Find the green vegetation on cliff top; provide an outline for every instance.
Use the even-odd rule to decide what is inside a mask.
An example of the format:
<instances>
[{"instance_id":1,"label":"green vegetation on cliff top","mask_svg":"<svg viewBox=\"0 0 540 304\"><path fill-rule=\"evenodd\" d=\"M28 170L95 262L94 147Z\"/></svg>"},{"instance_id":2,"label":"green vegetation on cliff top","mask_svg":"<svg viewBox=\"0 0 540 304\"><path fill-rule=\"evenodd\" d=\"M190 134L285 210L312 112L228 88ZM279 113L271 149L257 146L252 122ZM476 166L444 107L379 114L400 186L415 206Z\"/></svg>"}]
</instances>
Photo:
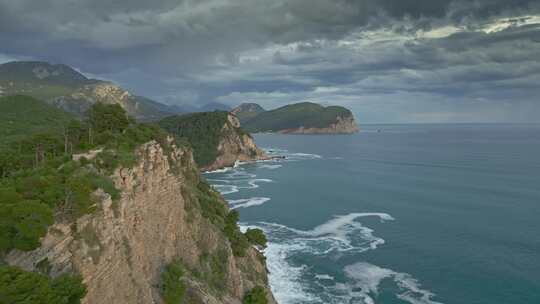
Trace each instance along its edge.
<instances>
[{"instance_id":1,"label":"green vegetation on cliff top","mask_svg":"<svg viewBox=\"0 0 540 304\"><path fill-rule=\"evenodd\" d=\"M119 105L109 105L97 104L92 108L86 121L70 120L67 113L62 114L39 101L19 96L2 98L1 103L14 104L21 100L24 105L44 110L39 120L43 122L40 129L30 127L32 123L27 117L28 110L23 106L4 108L3 116L13 119L0 121L0 129L7 125L12 127L10 131L11 136L0 138L0 253L16 248L22 250L31 250L39 246L39 239L45 235L48 226L54 222L54 218L67 219L75 219L96 209L93 193L98 187L109 193L113 199L118 198L119 194L108 175L119 165L130 166L136 162L135 148L141 144L156 139L165 142L166 133L157 127L133 123ZM98 148L103 150L94 160L88 160L82 157L80 162L72 160L72 154ZM25 129L29 129L28 136L23 135Z\"/></svg>"},{"instance_id":2,"label":"green vegetation on cliff top","mask_svg":"<svg viewBox=\"0 0 540 304\"><path fill-rule=\"evenodd\" d=\"M12 127L0 139L0 257L13 249L28 251L38 247L49 226L59 219L71 221L98 208L93 192L99 188L110 194L113 199L119 199L119 193L109 176L117 166L130 167L138 160L134 150L142 144L152 140L158 141L165 149L169 149L168 133L156 125L135 123L119 105L96 104L88 111L85 121L80 121L40 101L24 96L3 97L0 102L15 105L3 108L2 116L9 118L0 122L0 129L8 125ZM61 281L53 280L45 275L23 271L13 267L0 266L0 299L11 299L13 289L33 301L20 303L77 303L86 292L76 277L65 277ZM251 243L261 245L261 236L255 233L242 234L237 225L238 213L227 209L226 204L217 192L202 179L195 178L195 189L191 189L204 217L221 230L229 241L235 256L244 256ZM201 148L205 141L218 142L222 126L228 122L226 111L194 115L172 120L170 126L178 128L177 137L193 141L202 136L191 145ZM223 248L222 254L212 255L207 259L208 270L203 278L216 290L224 288L228 258L228 253ZM183 287L178 278L183 274L176 269L171 268L163 286L164 294L174 302L178 297L182 297ZM72 159L73 154L99 150L94 159L81 158L78 162ZM28 289L26 281L43 286L38 289ZM40 122L40 128L33 127L33 117ZM53 288L66 284L60 292ZM17 298L13 298L13 303L19 303Z\"/></svg>"},{"instance_id":3,"label":"green vegetation on cliff top","mask_svg":"<svg viewBox=\"0 0 540 304\"><path fill-rule=\"evenodd\" d=\"M16 267L4 266L0 266L0 303L5 304L79 304L81 299L86 295L86 289L82 282L81 277L77 276L63 275L55 279L52 279L46 275L38 273L24 271Z\"/></svg>"},{"instance_id":4,"label":"green vegetation on cliff top","mask_svg":"<svg viewBox=\"0 0 540 304\"><path fill-rule=\"evenodd\" d=\"M209 112L195 113L168 117L162 120L158 123L162 128L175 135L179 140L188 142L194 150L194 157L197 164L202 167L212 164L218 156L218 146L226 131L223 130L223 126L228 123L228 112L222 111ZM240 129L236 129L236 132L244 132Z\"/></svg>"},{"instance_id":5,"label":"green vegetation on cliff top","mask_svg":"<svg viewBox=\"0 0 540 304\"><path fill-rule=\"evenodd\" d=\"M327 127L336 122L338 117L349 117L353 115L348 109L338 106L332 106L324 107L318 104L307 102L303 102L282 107L277 109L264 112L257 115L243 124L244 129L249 132L269 132L290 129L294 129L302 127L309 128L322 128Z\"/></svg>"},{"instance_id":6,"label":"green vegetation on cliff top","mask_svg":"<svg viewBox=\"0 0 540 304\"><path fill-rule=\"evenodd\" d=\"M44 129L60 133L63 127L75 118L71 115L55 107L35 99L31 97L19 95L20 96L0 97L0 144L4 144L21 138L30 135L38 133L43 133Z\"/></svg>"}]
</instances>

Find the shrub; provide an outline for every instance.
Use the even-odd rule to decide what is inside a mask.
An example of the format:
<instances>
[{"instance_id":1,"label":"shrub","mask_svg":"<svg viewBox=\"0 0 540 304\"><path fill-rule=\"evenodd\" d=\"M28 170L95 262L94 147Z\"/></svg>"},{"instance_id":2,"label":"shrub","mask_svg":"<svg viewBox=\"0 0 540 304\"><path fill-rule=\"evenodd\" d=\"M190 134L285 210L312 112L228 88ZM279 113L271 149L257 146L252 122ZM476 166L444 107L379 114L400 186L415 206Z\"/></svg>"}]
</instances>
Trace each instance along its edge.
<instances>
[{"instance_id":1,"label":"shrub","mask_svg":"<svg viewBox=\"0 0 540 304\"><path fill-rule=\"evenodd\" d=\"M235 210L230 211L225 220L225 226L224 231L226 235L231 243L232 250L234 255L241 257L245 256L246 251L249 247L249 243L247 238L240 230L237 224L239 217L239 213Z\"/></svg>"},{"instance_id":2,"label":"shrub","mask_svg":"<svg viewBox=\"0 0 540 304\"><path fill-rule=\"evenodd\" d=\"M160 121L159 125L166 130L173 134L179 139L188 142L194 151L195 162L201 167L208 165L215 161L218 154L217 148L220 140L223 134L223 126L227 123L228 112L222 111L215 111L213 112L193 113L177 116L168 117Z\"/></svg>"},{"instance_id":3,"label":"shrub","mask_svg":"<svg viewBox=\"0 0 540 304\"><path fill-rule=\"evenodd\" d=\"M265 289L261 286L257 286L253 288L253 289L246 293L243 299L242 303L245 304L267 304L268 302Z\"/></svg>"},{"instance_id":4,"label":"shrub","mask_svg":"<svg viewBox=\"0 0 540 304\"><path fill-rule=\"evenodd\" d=\"M16 267L6 266L0 266L0 302L14 304L47 304L51 303L60 304L78 304L82 298L86 295L86 289L82 282L82 279L78 276L63 275L54 280L47 276L42 274L32 272L28 272Z\"/></svg>"},{"instance_id":5,"label":"shrub","mask_svg":"<svg viewBox=\"0 0 540 304\"><path fill-rule=\"evenodd\" d=\"M267 244L267 239L264 233L261 229L248 229L245 234L250 243L254 245L262 247L262 248L266 248Z\"/></svg>"},{"instance_id":6,"label":"shrub","mask_svg":"<svg viewBox=\"0 0 540 304\"><path fill-rule=\"evenodd\" d=\"M175 261L167 265L161 277L162 282L161 287L163 298L166 304L178 304L182 303L184 297L186 292L186 288L185 284L182 280L184 273L184 269L180 261Z\"/></svg>"}]
</instances>

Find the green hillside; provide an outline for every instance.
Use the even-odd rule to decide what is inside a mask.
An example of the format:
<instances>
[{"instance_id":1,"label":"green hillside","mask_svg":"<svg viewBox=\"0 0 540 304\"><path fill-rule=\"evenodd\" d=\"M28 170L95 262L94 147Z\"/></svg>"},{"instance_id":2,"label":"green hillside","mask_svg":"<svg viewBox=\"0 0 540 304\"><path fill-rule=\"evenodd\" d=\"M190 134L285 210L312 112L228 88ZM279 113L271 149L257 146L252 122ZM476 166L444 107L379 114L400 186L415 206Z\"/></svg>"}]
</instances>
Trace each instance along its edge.
<instances>
[{"instance_id":1,"label":"green hillside","mask_svg":"<svg viewBox=\"0 0 540 304\"><path fill-rule=\"evenodd\" d=\"M51 64L46 62L28 61L18 61L0 64L0 96L19 95L31 96L37 99L42 100L77 116L83 117L92 104L99 102L114 104L120 104L129 115L141 121L155 121L178 112L174 109L144 97L131 95L125 90L112 83L100 80L90 79L69 66L60 64Z\"/></svg>"},{"instance_id":2,"label":"green hillside","mask_svg":"<svg viewBox=\"0 0 540 304\"><path fill-rule=\"evenodd\" d=\"M222 133L222 129L227 121L228 112L222 111L217 111L213 112L208 112L194 113L176 116L167 117L158 123L160 127L173 134L180 140L189 142L194 151L195 162L201 167L211 163L217 158L217 149Z\"/></svg>"},{"instance_id":3,"label":"green hillside","mask_svg":"<svg viewBox=\"0 0 540 304\"><path fill-rule=\"evenodd\" d=\"M44 130L50 130L58 132L72 120L73 116L57 108L39 100L27 96L17 95L18 96L0 97L0 145L17 140L21 137L44 132Z\"/></svg>"},{"instance_id":4,"label":"green hillside","mask_svg":"<svg viewBox=\"0 0 540 304\"><path fill-rule=\"evenodd\" d=\"M38 62L32 61L26 62L11 62L0 65L0 89L3 93L3 95L22 94L45 100L69 94L75 90L85 85L94 83L97 81L86 78L85 76L66 65L57 65L44 62Z\"/></svg>"},{"instance_id":5,"label":"green hillside","mask_svg":"<svg viewBox=\"0 0 540 304\"><path fill-rule=\"evenodd\" d=\"M249 132L267 132L298 128L302 127L309 128L323 128L337 122L337 117L348 117L353 115L348 109L337 106L332 106L324 107L318 104L308 102L304 102L285 106L274 110L259 113L255 118L246 121L243 125L244 129Z\"/></svg>"},{"instance_id":6,"label":"green hillside","mask_svg":"<svg viewBox=\"0 0 540 304\"><path fill-rule=\"evenodd\" d=\"M243 103L231 111L240 121L243 125L248 121L252 119L261 113L265 112L266 110L259 105L255 103Z\"/></svg>"},{"instance_id":7,"label":"green hillside","mask_svg":"<svg viewBox=\"0 0 540 304\"><path fill-rule=\"evenodd\" d=\"M51 64L46 62L30 61L18 61L16 62L11 62L0 65L0 82L9 83L7 82L22 83L26 83L36 85L51 85L67 87L71 88L95 82L95 80L88 79L88 78L67 65L59 64Z\"/></svg>"}]
</instances>

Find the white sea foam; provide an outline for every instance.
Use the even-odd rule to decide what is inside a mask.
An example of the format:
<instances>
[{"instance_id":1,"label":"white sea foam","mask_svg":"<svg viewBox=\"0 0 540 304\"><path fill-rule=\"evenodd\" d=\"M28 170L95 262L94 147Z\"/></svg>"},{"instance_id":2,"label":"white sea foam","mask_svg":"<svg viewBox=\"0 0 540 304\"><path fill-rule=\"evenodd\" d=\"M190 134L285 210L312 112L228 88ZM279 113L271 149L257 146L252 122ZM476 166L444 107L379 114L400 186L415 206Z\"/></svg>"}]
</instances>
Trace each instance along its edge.
<instances>
[{"instance_id":1,"label":"white sea foam","mask_svg":"<svg viewBox=\"0 0 540 304\"><path fill-rule=\"evenodd\" d=\"M231 209L244 208L261 205L271 200L269 199L271 198L263 197L251 197L253 198L246 199L230 200L228 201L231 207Z\"/></svg>"},{"instance_id":2,"label":"white sea foam","mask_svg":"<svg viewBox=\"0 0 540 304\"><path fill-rule=\"evenodd\" d=\"M227 185L217 184L213 184L214 189L216 190L223 195L225 195L239 192L239 187L234 185Z\"/></svg>"},{"instance_id":3,"label":"white sea foam","mask_svg":"<svg viewBox=\"0 0 540 304\"><path fill-rule=\"evenodd\" d=\"M280 159L277 161L296 161L314 159L320 159L324 158L321 155L308 153L289 152L289 151L284 149L270 148L264 148L265 153L266 153L271 156L280 156L284 157L284 159Z\"/></svg>"},{"instance_id":4,"label":"white sea foam","mask_svg":"<svg viewBox=\"0 0 540 304\"><path fill-rule=\"evenodd\" d=\"M207 174L220 173L224 173L232 170L234 168L232 167L225 167L225 168L213 170L208 171L204 171L203 174Z\"/></svg>"},{"instance_id":5,"label":"white sea foam","mask_svg":"<svg viewBox=\"0 0 540 304\"><path fill-rule=\"evenodd\" d=\"M373 235L373 230L362 225L358 220L367 217L377 217L383 222L395 219L390 215L385 213L352 213L341 216L337 216L322 224L310 230L303 230L291 228L281 224L261 222L248 227L262 229L269 238L269 245L265 252L270 272L269 278L272 289L279 303L348 303L348 300L354 292L349 284L337 283L331 286L327 286L328 282L333 282L334 278L328 275L311 273L311 269L308 267L291 264L290 258L300 255L310 255L327 257L334 256L347 252L361 252L374 249L379 245L384 243L384 240ZM311 289L303 283L316 280L322 283L316 283L318 290ZM358 296L364 296L364 292ZM324 299L320 297L326 295Z\"/></svg>"},{"instance_id":6,"label":"white sea foam","mask_svg":"<svg viewBox=\"0 0 540 304\"><path fill-rule=\"evenodd\" d=\"M231 172L226 174L225 177L225 178L234 179L251 178L255 178L256 176L256 174L246 172L243 168L234 168Z\"/></svg>"},{"instance_id":7,"label":"white sea foam","mask_svg":"<svg viewBox=\"0 0 540 304\"><path fill-rule=\"evenodd\" d=\"M274 181L270 179L252 179L247 182L247 184L250 186L244 187L239 187L242 188L254 189L259 187L258 183L269 183Z\"/></svg>"},{"instance_id":8,"label":"white sea foam","mask_svg":"<svg viewBox=\"0 0 540 304\"><path fill-rule=\"evenodd\" d=\"M407 273L401 273L364 262L360 262L344 267L344 274L354 282L350 285L351 302L358 298L362 299L365 304L371 304L376 302L374 298L379 292L378 288L381 282L386 279L392 279L399 290L397 297L407 302L414 304L442 304L432 300L434 294L427 290L422 289L417 280ZM358 292L351 292L354 290L361 290Z\"/></svg>"},{"instance_id":9,"label":"white sea foam","mask_svg":"<svg viewBox=\"0 0 540 304\"><path fill-rule=\"evenodd\" d=\"M302 244L279 244L270 242L264 253L268 262L267 266L269 271L269 282L273 293L278 303L322 303L321 299L315 295L309 292L307 287L302 282L302 277L308 267L304 265L298 266L293 266L287 261L290 251L295 251L302 250Z\"/></svg>"},{"instance_id":10,"label":"white sea foam","mask_svg":"<svg viewBox=\"0 0 540 304\"><path fill-rule=\"evenodd\" d=\"M315 278L319 280L324 280L333 281L334 279L334 277L326 274L317 274L316 273Z\"/></svg>"},{"instance_id":11,"label":"white sea foam","mask_svg":"<svg viewBox=\"0 0 540 304\"><path fill-rule=\"evenodd\" d=\"M292 153L291 156L300 158L315 159L320 159L323 157L321 156L316 154L302 153Z\"/></svg>"},{"instance_id":12,"label":"white sea foam","mask_svg":"<svg viewBox=\"0 0 540 304\"><path fill-rule=\"evenodd\" d=\"M249 226L263 229L269 239L268 246L265 250L268 264L270 285L278 303L355 303L374 304L380 284L384 280L389 279L393 281L399 291L396 297L412 304L441 304L432 300L435 294L421 288L420 284L409 274L397 272L366 263L357 263L343 268L348 282L336 282L334 276L312 273L310 267L295 264L290 258L300 255L313 255L327 258L331 256L338 257L349 252L357 253L375 249L385 242L383 238L376 237L372 229L363 225L359 220L366 217L377 217L381 222L395 220L388 213L353 213L336 217L310 230L301 230L274 223L259 223ZM238 162L234 168L226 168L214 173L226 173L215 179L208 179L218 191L225 195L238 192L242 189L251 189L258 188L260 183L273 182L269 179L257 178L257 175L246 171ZM287 157L282 160L270 160L257 165L257 168L276 169L282 166L276 162L287 161L296 161L323 158L319 154L293 153L280 149L268 149L273 151L268 155L281 155ZM262 205L271 199L264 197L253 197L246 199L229 200L232 209ZM240 226L244 232L249 227L244 224ZM308 282L312 282L317 286L315 290Z\"/></svg>"},{"instance_id":13,"label":"white sea foam","mask_svg":"<svg viewBox=\"0 0 540 304\"><path fill-rule=\"evenodd\" d=\"M274 181L270 179L260 179L252 178L250 179L207 179L211 182L214 189L221 193L223 195L231 194L236 193L243 189L254 189L259 188L259 183L269 183Z\"/></svg>"},{"instance_id":14,"label":"white sea foam","mask_svg":"<svg viewBox=\"0 0 540 304\"><path fill-rule=\"evenodd\" d=\"M263 164L258 166L259 168L268 169L272 170L277 169L282 167L282 165L278 164Z\"/></svg>"},{"instance_id":15,"label":"white sea foam","mask_svg":"<svg viewBox=\"0 0 540 304\"><path fill-rule=\"evenodd\" d=\"M379 217L381 221L394 220L394 218L388 214L384 213L353 213L343 216L337 216L323 224L316 227L311 230L305 231L287 227L282 225L276 224L264 223L269 227L280 230L287 230L295 234L295 239L311 245L312 254L321 255L325 255L334 251L338 252L355 251L361 252L372 249L376 249L380 245L384 244L384 239L377 237L373 235L373 230L362 225L357 219L365 217Z\"/></svg>"}]
</instances>

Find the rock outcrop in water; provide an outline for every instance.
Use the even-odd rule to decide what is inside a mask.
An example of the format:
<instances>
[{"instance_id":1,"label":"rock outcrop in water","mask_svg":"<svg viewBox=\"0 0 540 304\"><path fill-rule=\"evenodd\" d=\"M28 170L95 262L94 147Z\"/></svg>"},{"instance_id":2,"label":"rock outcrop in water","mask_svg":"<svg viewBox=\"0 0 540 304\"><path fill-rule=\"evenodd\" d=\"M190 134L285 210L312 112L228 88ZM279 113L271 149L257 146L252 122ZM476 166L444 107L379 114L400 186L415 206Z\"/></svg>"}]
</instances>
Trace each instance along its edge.
<instances>
[{"instance_id":1,"label":"rock outcrop in water","mask_svg":"<svg viewBox=\"0 0 540 304\"><path fill-rule=\"evenodd\" d=\"M326 127L307 127L302 126L298 128L287 129L279 130L278 133L287 134L350 134L359 132L358 126L353 116L336 116L336 122L332 123Z\"/></svg>"},{"instance_id":2,"label":"rock outcrop in water","mask_svg":"<svg viewBox=\"0 0 540 304\"><path fill-rule=\"evenodd\" d=\"M241 128L239 120L233 115L227 115L227 122L222 126L223 134L220 140L217 149L218 155L214 162L209 165L201 169L207 171L209 171L232 166L239 162L247 162L259 160L264 160L270 158L261 149L257 147L252 137L247 133L238 131Z\"/></svg>"},{"instance_id":3,"label":"rock outcrop in water","mask_svg":"<svg viewBox=\"0 0 540 304\"><path fill-rule=\"evenodd\" d=\"M349 134L358 132L359 128L351 111L343 107L337 106L332 106L324 107L318 104L308 102L304 102L285 106L277 109L266 111L262 111L253 105L241 106L235 109L233 113L243 118L243 125L246 130L253 133L262 132L267 132L287 134Z\"/></svg>"},{"instance_id":4,"label":"rock outcrop in water","mask_svg":"<svg viewBox=\"0 0 540 304\"><path fill-rule=\"evenodd\" d=\"M120 168L115 171L113 178L117 188L121 190L121 199L112 202L110 195L98 190L95 194L97 212L79 218L73 223L58 222L50 227L39 248L28 252L13 250L4 258L6 262L30 271L46 269L48 274L54 277L64 273L76 272L81 274L88 291L83 303L91 304L118 303L163 303L160 291L160 276L166 264L179 259L185 265L186 273L182 279L187 287L185 299L190 303L224 303L239 304L244 294L255 286L263 286L267 291L270 303L274 302L268 287L264 257L253 247L248 248L245 257L234 256L230 242L223 231L214 224L205 213L204 201L198 196L199 174L190 149L173 146L170 151L154 141L143 145L137 151L139 162L132 168ZM220 204L227 205L221 198ZM224 150L229 145L223 144Z\"/></svg>"},{"instance_id":5,"label":"rock outcrop in water","mask_svg":"<svg viewBox=\"0 0 540 304\"><path fill-rule=\"evenodd\" d=\"M268 159L268 156L260 149L256 145L251 135L243 130L237 117L225 111L217 111L213 112L195 113L165 118L159 122L160 126L174 135L180 140L185 140L194 148L195 154L195 159L202 171L209 171L232 166L237 162L245 162Z\"/></svg>"}]
</instances>

